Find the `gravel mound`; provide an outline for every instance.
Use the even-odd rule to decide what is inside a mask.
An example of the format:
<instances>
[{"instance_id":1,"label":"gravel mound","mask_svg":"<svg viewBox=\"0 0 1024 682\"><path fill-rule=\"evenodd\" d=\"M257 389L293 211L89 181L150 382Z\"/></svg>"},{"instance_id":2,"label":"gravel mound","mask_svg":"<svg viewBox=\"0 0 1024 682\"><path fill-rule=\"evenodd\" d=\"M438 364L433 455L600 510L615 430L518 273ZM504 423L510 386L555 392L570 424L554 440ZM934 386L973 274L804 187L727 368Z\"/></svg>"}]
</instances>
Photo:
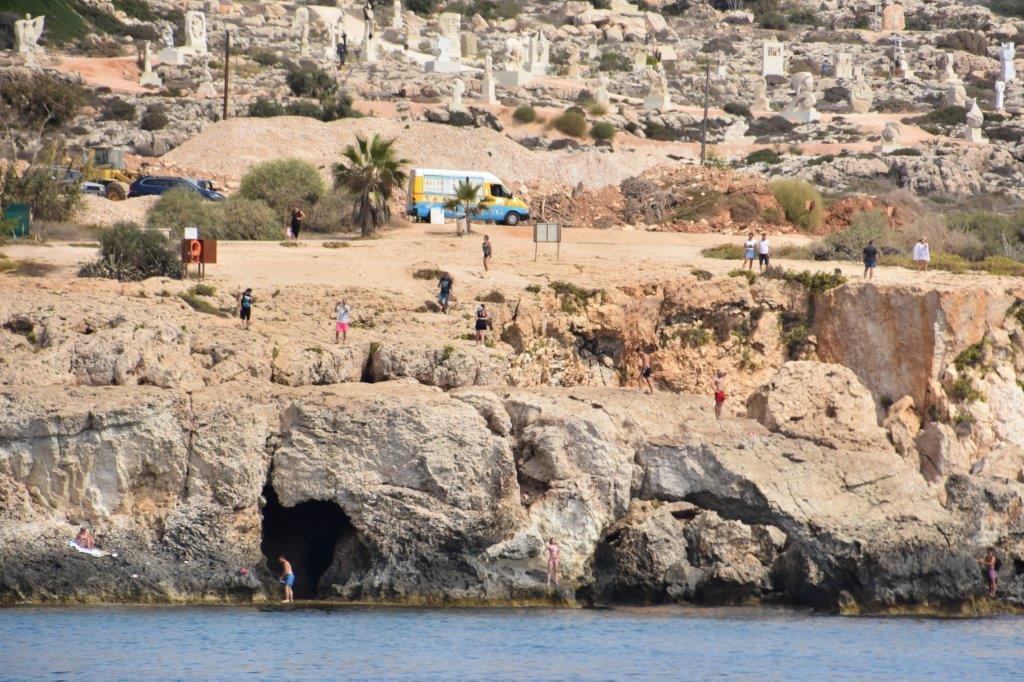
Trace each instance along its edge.
<instances>
[{"instance_id":1,"label":"gravel mound","mask_svg":"<svg viewBox=\"0 0 1024 682\"><path fill-rule=\"evenodd\" d=\"M74 222L83 225L93 225L108 226L118 222L127 221L132 221L143 225L148 211L159 198L155 196L136 197L122 201L112 201L105 198L93 195L83 195L83 201L81 206L74 216Z\"/></svg>"},{"instance_id":2,"label":"gravel mound","mask_svg":"<svg viewBox=\"0 0 1024 682\"><path fill-rule=\"evenodd\" d=\"M159 165L182 174L238 180L253 164L274 158L295 157L310 161L328 175L333 164L338 161L345 146L354 142L356 135L369 136L376 134L397 139L397 151L414 166L491 171L511 184L534 181L596 188L616 184L668 159L664 155L650 150L636 151L598 152L591 147L586 151L533 152L500 133L489 129L471 129L421 122L405 122L374 118L347 119L326 123L299 117L271 118L237 118L210 124L198 135L161 157Z\"/></svg>"}]
</instances>

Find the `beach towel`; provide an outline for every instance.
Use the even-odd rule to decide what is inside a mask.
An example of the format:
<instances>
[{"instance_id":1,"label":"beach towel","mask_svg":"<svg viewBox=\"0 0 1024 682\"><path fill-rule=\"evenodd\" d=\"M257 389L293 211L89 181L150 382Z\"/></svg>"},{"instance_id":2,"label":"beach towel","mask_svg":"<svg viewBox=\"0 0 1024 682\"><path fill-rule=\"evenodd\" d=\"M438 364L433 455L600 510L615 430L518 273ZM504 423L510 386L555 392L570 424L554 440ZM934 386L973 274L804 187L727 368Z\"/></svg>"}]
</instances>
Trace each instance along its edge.
<instances>
[{"instance_id":1,"label":"beach towel","mask_svg":"<svg viewBox=\"0 0 1024 682\"><path fill-rule=\"evenodd\" d=\"M91 549L83 548L73 541L68 541L68 545L79 552L87 554L93 557L107 557L105 556L117 557L117 553L108 552L97 549Z\"/></svg>"}]
</instances>

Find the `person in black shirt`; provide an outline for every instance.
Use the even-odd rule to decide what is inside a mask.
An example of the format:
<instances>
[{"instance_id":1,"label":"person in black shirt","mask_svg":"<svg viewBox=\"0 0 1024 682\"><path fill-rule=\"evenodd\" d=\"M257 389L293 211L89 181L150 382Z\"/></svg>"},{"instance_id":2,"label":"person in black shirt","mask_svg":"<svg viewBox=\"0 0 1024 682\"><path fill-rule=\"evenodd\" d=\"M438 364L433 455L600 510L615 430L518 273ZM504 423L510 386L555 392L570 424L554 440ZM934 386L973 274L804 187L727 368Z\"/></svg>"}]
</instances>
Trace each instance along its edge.
<instances>
[{"instance_id":1,"label":"person in black shirt","mask_svg":"<svg viewBox=\"0 0 1024 682\"><path fill-rule=\"evenodd\" d=\"M297 240L299 236L302 226L302 222L305 217L305 213L297 206L293 206L291 213L291 223L290 225L293 238Z\"/></svg>"},{"instance_id":2,"label":"person in black shirt","mask_svg":"<svg viewBox=\"0 0 1024 682\"><path fill-rule=\"evenodd\" d=\"M864 274L864 279L872 280L877 263L878 254L878 250L874 243L871 239L863 250Z\"/></svg>"}]
</instances>

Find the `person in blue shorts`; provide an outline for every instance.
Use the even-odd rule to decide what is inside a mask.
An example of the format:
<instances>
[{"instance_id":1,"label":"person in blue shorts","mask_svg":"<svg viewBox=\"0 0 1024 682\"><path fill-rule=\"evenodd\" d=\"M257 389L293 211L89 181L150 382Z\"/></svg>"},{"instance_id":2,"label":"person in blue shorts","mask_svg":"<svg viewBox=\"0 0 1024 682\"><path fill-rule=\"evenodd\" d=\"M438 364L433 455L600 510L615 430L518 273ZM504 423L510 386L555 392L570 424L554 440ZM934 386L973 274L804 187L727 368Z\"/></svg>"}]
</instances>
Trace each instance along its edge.
<instances>
[{"instance_id":1,"label":"person in blue shorts","mask_svg":"<svg viewBox=\"0 0 1024 682\"><path fill-rule=\"evenodd\" d=\"M439 291L437 299L443 313L447 315L449 307L449 303L454 282L451 274L446 271L441 274L438 284Z\"/></svg>"},{"instance_id":2,"label":"person in blue shorts","mask_svg":"<svg viewBox=\"0 0 1024 682\"><path fill-rule=\"evenodd\" d=\"M863 260L865 268L863 277L868 280L872 280L875 269L877 265L878 249L874 244L873 240L870 240L867 245L863 250Z\"/></svg>"},{"instance_id":3,"label":"person in blue shorts","mask_svg":"<svg viewBox=\"0 0 1024 682\"><path fill-rule=\"evenodd\" d=\"M290 602L294 601L293 594L293 588L295 581L295 576L291 564L283 554L277 557L282 566L282 574L280 580L285 586L283 602Z\"/></svg>"}]
</instances>

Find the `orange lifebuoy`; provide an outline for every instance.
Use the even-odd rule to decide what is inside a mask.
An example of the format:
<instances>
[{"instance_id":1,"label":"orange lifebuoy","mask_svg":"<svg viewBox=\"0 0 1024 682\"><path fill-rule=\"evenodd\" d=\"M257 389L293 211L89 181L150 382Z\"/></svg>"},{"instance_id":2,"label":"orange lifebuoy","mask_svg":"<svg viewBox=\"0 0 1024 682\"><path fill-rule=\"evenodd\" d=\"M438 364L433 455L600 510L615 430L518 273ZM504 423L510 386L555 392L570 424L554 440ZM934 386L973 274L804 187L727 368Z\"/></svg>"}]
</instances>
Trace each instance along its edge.
<instances>
[{"instance_id":1,"label":"orange lifebuoy","mask_svg":"<svg viewBox=\"0 0 1024 682\"><path fill-rule=\"evenodd\" d=\"M191 240L190 245L190 250L191 262L196 264L200 263L200 260L202 252L202 243L198 240Z\"/></svg>"}]
</instances>

